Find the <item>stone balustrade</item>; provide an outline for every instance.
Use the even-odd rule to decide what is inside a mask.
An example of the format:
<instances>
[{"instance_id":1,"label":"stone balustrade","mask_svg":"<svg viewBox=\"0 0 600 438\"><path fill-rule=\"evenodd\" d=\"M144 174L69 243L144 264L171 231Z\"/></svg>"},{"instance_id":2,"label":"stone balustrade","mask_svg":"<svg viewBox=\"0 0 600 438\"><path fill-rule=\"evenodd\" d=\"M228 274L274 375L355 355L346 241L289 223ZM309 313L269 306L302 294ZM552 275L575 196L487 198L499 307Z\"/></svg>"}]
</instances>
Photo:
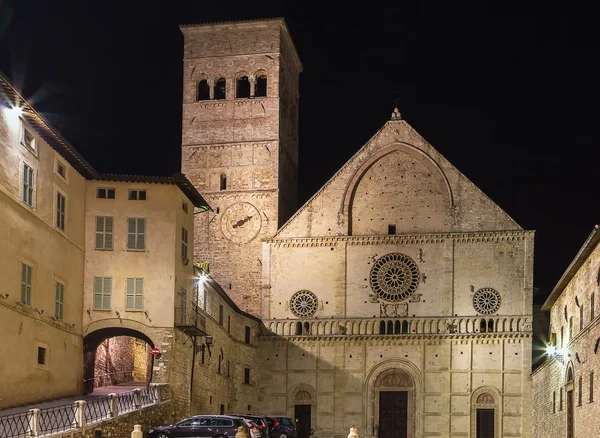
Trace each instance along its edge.
<instances>
[{"instance_id":1,"label":"stone balustrade","mask_svg":"<svg viewBox=\"0 0 600 438\"><path fill-rule=\"evenodd\" d=\"M432 334L457 335L491 333L516 333L521 332L530 333L532 329L531 317L522 316L493 316L457 317L452 318L444 317L398 317L364 318L301 319L269 320L264 321L267 332L262 336L320 336L343 335L423 335Z\"/></svg>"}]
</instances>

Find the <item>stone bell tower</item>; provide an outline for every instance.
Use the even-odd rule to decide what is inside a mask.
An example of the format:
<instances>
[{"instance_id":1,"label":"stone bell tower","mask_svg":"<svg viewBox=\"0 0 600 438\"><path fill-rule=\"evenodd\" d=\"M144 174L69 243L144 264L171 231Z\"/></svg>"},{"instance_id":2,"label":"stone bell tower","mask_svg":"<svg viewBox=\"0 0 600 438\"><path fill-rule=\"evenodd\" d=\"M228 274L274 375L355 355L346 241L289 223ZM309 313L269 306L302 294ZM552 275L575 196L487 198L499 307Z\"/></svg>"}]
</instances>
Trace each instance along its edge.
<instances>
[{"instance_id":1,"label":"stone bell tower","mask_svg":"<svg viewBox=\"0 0 600 438\"><path fill-rule=\"evenodd\" d=\"M283 18L266 20L189 25L180 26L184 38L182 143L182 170L207 200L214 211L196 216L194 261L209 263L211 273L241 309L256 315L260 315L261 279L261 240L271 238L297 208L298 118L299 76L302 66Z\"/></svg>"}]
</instances>

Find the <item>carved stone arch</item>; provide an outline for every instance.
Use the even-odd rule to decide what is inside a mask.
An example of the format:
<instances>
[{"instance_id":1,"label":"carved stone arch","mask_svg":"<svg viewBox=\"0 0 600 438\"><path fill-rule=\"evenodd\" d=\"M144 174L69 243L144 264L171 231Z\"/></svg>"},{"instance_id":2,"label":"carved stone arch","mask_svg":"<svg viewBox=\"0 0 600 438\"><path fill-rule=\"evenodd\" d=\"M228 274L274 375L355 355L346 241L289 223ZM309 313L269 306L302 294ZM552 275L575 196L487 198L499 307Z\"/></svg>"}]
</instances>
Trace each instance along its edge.
<instances>
[{"instance_id":1,"label":"carved stone arch","mask_svg":"<svg viewBox=\"0 0 600 438\"><path fill-rule=\"evenodd\" d=\"M304 383L300 383L291 387L288 393L288 412L294 412L295 405L311 405L311 427L316 430L317 420L317 394L315 390L311 385Z\"/></svg>"},{"instance_id":2,"label":"carved stone arch","mask_svg":"<svg viewBox=\"0 0 600 438\"><path fill-rule=\"evenodd\" d=\"M377 437L377 428L379 424L379 400L381 391L408 391L408 438L414 438L421 437L423 425L422 421L424 381L421 373L417 366L408 360L400 359L388 359L377 364L368 371L363 388L363 406L365 431L360 432L366 437L373 438Z\"/></svg>"},{"instance_id":3,"label":"carved stone arch","mask_svg":"<svg viewBox=\"0 0 600 438\"><path fill-rule=\"evenodd\" d=\"M404 152L413 157L420 160L426 166L442 189L442 196L448 209L452 209L454 205L453 193L451 187L447 178L440 166L430 155L414 146L403 142L395 142L383 148L367 158L357 169L346 187L341 208L341 213L346 221L347 227L347 235L352 235L352 206L357 189L367 171L383 158L395 152L400 151Z\"/></svg>"},{"instance_id":4,"label":"carved stone arch","mask_svg":"<svg viewBox=\"0 0 600 438\"><path fill-rule=\"evenodd\" d=\"M499 390L494 387L488 386L484 386L476 389L471 396L471 404L470 422L471 436L477 436L477 409L493 410L494 420L494 438L498 438L502 437L502 407L503 405L502 396Z\"/></svg>"}]
</instances>

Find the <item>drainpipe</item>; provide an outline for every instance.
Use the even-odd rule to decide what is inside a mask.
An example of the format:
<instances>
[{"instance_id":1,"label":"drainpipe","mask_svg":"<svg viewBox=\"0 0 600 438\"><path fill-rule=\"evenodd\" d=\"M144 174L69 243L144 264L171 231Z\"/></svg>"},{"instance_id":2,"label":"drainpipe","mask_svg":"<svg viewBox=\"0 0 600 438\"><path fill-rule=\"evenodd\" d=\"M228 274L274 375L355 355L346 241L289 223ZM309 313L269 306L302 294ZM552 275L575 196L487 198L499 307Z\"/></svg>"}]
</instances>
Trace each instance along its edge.
<instances>
[{"instance_id":1,"label":"drainpipe","mask_svg":"<svg viewBox=\"0 0 600 438\"><path fill-rule=\"evenodd\" d=\"M192 364L190 382L190 397L189 401L190 405L190 411L191 413L192 401L193 391L194 375L195 361L197 336L193 336L193 345Z\"/></svg>"}]
</instances>

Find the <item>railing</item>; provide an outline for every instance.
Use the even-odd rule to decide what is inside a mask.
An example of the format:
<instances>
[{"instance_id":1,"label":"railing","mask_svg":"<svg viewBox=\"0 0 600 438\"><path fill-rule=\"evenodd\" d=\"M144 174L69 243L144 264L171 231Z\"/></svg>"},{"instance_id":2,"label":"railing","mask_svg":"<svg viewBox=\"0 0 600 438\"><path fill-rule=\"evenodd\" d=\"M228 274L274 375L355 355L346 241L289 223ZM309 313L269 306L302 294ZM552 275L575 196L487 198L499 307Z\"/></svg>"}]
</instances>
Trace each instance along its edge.
<instances>
[{"instance_id":1,"label":"railing","mask_svg":"<svg viewBox=\"0 0 600 438\"><path fill-rule=\"evenodd\" d=\"M26 412L5 416L0 416L0 438L24 438L48 436L56 434L61 434L83 428L89 425L114 418L158 403L167 400L168 392L163 390L168 384L150 384L150 388L136 389L129 392L115 394L88 401L80 400L70 404L44 409L31 409Z\"/></svg>"},{"instance_id":2,"label":"railing","mask_svg":"<svg viewBox=\"0 0 600 438\"><path fill-rule=\"evenodd\" d=\"M205 317L200 314L200 308L194 304L190 306L182 307L175 307L175 326L179 328L194 328L199 330L205 333L206 327L206 321Z\"/></svg>"},{"instance_id":3,"label":"railing","mask_svg":"<svg viewBox=\"0 0 600 438\"><path fill-rule=\"evenodd\" d=\"M296 336L363 335L402 335L425 334L466 334L531 332L531 317L521 316L495 316L481 317L450 318L442 317L418 318L401 317L361 318L342 319L338 318L314 320L266 320L265 325L269 331L263 335Z\"/></svg>"}]
</instances>

